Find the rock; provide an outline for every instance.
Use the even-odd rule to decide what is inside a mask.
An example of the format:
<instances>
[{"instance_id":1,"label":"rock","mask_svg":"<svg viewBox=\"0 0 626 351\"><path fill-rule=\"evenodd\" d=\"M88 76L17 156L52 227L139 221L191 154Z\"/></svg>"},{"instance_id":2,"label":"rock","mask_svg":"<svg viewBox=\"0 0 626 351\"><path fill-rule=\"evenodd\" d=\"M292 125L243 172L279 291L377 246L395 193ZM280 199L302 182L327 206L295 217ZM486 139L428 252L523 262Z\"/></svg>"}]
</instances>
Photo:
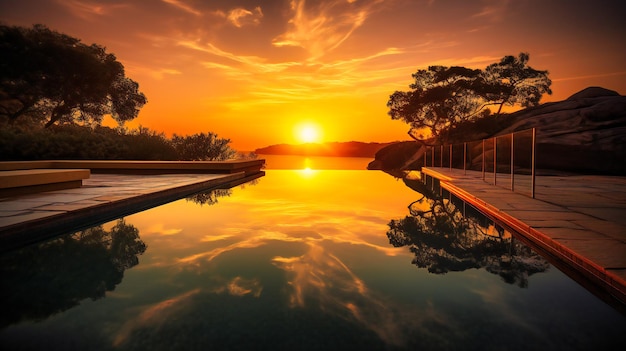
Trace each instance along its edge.
<instances>
[{"instance_id":1,"label":"rock","mask_svg":"<svg viewBox=\"0 0 626 351\"><path fill-rule=\"evenodd\" d=\"M584 89L579 92L574 94L565 100L577 100L586 98L590 98L608 96L618 96L620 94L614 91L599 87L589 87Z\"/></svg>"},{"instance_id":2,"label":"rock","mask_svg":"<svg viewBox=\"0 0 626 351\"><path fill-rule=\"evenodd\" d=\"M421 166L421 162L405 165L405 164L411 157L417 153L422 145L420 143L411 141L404 141L388 145L379 150L375 155L375 159L369 163L367 168L371 170L386 170L409 169L419 169Z\"/></svg>"},{"instance_id":3,"label":"rock","mask_svg":"<svg viewBox=\"0 0 626 351\"><path fill-rule=\"evenodd\" d=\"M619 95L617 92L598 87L589 87L560 102L552 102L518 111L506 116L502 116L496 131L484 137L491 137L536 128L537 132L537 168L542 169L581 173L626 175L626 96ZM391 145L376 154L376 159L371 164L375 166L385 167L402 165L416 153L420 145L416 141L413 147L406 145L395 147ZM457 140L474 141L472 138L456 136ZM410 166L420 168L422 163L418 160ZM391 151L381 152L387 148Z\"/></svg>"}]
</instances>

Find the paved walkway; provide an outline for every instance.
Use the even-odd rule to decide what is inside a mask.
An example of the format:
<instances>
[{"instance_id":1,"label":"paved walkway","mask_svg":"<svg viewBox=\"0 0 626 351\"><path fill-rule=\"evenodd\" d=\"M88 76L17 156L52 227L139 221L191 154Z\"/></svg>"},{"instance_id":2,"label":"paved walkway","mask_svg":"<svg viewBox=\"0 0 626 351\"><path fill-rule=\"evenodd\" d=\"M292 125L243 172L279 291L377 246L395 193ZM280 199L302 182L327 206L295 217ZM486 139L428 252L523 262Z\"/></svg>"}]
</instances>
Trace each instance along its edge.
<instances>
[{"instance_id":1,"label":"paved walkway","mask_svg":"<svg viewBox=\"0 0 626 351\"><path fill-rule=\"evenodd\" d=\"M263 171L254 176L246 176L244 172L229 174L169 174L147 175L113 174L92 174L90 178L83 181L83 186L79 188L53 191L4 198L0 198L0 250L5 250L66 232L72 228L84 228L165 203L207 189L223 186L230 187L263 175Z\"/></svg>"},{"instance_id":2,"label":"paved walkway","mask_svg":"<svg viewBox=\"0 0 626 351\"><path fill-rule=\"evenodd\" d=\"M530 178L516 175L515 192L510 191L510 176L499 175L495 186L492 174L487 174L484 181L481 172L431 167L423 169L424 173L439 179L442 187L520 234L596 283L606 288L609 293L626 304L626 177L602 176L538 176L535 185L535 199L530 197Z\"/></svg>"}]
</instances>

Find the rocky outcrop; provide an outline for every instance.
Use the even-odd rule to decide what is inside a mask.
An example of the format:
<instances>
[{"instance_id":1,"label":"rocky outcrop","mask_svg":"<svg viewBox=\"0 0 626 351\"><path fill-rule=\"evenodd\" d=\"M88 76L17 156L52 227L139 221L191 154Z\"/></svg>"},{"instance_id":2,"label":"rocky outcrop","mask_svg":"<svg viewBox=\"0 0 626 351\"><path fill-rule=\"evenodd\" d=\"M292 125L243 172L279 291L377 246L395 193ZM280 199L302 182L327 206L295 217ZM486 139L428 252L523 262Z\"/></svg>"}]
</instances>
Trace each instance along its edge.
<instances>
[{"instance_id":1,"label":"rocky outcrop","mask_svg":"<svg viewBox=\"0 0 626 351\"><path fill-rule=\"evenodd\" d=\"M589 87L571 96L565 101L546 103L539 106L518 111L506 116L506 125L499 127L498 131L484 137L491 137L534 128L537 128L537 167L541 169L582 173L626 175L626 96L620 95L616 92L598 87ZM384 169L388 165L404 165L406 161L414 157L416 151L405 145L400 148L393 145L379 151L370 165L371 169ZM419 159L404 169L415 169L422 166ZM465 141L473 141L466 137ZM458 136L454 139L464 139ZM418 150L419 144L415 143Z\"/></svg>"}]
</instances>

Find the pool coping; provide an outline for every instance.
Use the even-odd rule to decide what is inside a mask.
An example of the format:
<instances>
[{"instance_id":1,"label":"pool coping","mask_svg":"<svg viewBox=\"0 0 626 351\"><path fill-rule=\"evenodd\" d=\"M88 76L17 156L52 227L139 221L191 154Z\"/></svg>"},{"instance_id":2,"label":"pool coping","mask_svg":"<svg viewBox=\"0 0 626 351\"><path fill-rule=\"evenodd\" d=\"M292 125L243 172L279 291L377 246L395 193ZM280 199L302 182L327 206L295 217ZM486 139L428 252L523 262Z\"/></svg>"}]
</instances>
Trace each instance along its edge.
<instances>
[{"instance_id":1,"label":"pool coping","mask_svg":"<svg viewBox=\"0 0 626 351\"><path fill-rule=\"evenodd\" d=\"M12 187L7 182L8 189L17 192L1 194L0 199L0 251L7 251L61 234L82 229L157 206L203 191L222 188L230 188L266 175L261 169L265 163L264 159L220 161L105 161L91 160L71 161L30 161L0 162L0 174L5 173L10 179L10 174L27 170L38 173L36 183L50 183ZM75 173L78 169L83 182L76 186L50 187L58 183L58 174L65 176L66 172ZM55 176L46 178L49 171Z\"/></svg>"},{"instance_id":2,"label":"pool coping","mask_svg":"<svg viewBox=\"0 0 626 351\"><path fill-rule=\"evenodd\" d=\"M558 228L558 223L549 228L534 225L529 216L539 211L564 214L571 218L580 218L578 224L587 222L589 216L583 213L577 213L566 207L562 207L554 203L532 198L477 179L477 174L468 175L461 170L449 170L445 168L422 167L422 173L438 179L442 188L474 207L506 228L519 234L529 241L588 279L622 303L626 305L626 254L626 229L618 225L611 226L611 232L600 232L595 228L582 228L581 232L585 233L585 238L576 237L573 233L578 231L565 227ZM500 205L503 197L514 198L519 208L515 211ZM580 250L583 245L596 246L593 250ZM617 264L608 264L606 255L618 256L609 259ZM567 183L559 184L567 189ZM620 209L624 207L620 204Z\"/></svg>"}]
</instances>

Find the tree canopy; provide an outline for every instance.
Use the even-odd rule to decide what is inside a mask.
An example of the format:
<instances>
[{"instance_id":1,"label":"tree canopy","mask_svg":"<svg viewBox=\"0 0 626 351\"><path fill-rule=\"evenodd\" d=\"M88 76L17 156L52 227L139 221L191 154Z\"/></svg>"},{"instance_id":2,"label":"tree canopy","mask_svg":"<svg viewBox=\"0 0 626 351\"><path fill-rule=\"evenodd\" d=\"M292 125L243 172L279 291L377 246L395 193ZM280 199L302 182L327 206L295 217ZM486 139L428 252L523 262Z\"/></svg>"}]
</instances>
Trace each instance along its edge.
<instances>
[{"instance_id":1,"label":"tree canopy","mask_svg":"<svg viewBox=\"0 0 626 351\"><path fill-rule=\"evenodd\" d=\"M215 133L209 132L207 133L199 133L187 136L179 136L174 134L171 141L181 160L202 161L222 161L234 158L237 153L229 145L231 139L221 138Z\"/></svg>"},{"instance_id":2,"label":"tree canopy","mask_svg":"<svg viewBox=\"0 0 626 351\"><path fill-rule=\"evenodd\" d=\"M525 107L536 106L544 93L551 94L548 72L536 70L528 66L529 54L521 53L518 57L506 56L499 62L489 65L484 70L455 66L431 66L426 69L421 69L412 75L414 80L409 91L396 91L391 95L387 104L391 118L395 120L402 120L410 125L409 135L416 140L424 139L418 132L426 130L435 138L445 141L445 132L456 125L492 113L487 107L491 105L498 105L498 115L505 105L513 106L518 105Z\"/></svg>"},{"instance_id":3,"label":"tree canopy","mask_svg":"<svg viewBox=\"0 0 626 351\"><path fill-rule=\"evenodd\" d=\"M96 44L88 45L81 43L79 39L51 30L42 25L36 25L31 28L1 25L0 30L0 107L0 116L12 123L20 117L45 122L46 128L58 122L67 122L87 124L100 124L105 115L111 115L118 123L122 124L137 117L139 110L147 101L136 82L125 76L124 67L113 54L106 52L105 48Z\"/></svg>"}]
</instances>

